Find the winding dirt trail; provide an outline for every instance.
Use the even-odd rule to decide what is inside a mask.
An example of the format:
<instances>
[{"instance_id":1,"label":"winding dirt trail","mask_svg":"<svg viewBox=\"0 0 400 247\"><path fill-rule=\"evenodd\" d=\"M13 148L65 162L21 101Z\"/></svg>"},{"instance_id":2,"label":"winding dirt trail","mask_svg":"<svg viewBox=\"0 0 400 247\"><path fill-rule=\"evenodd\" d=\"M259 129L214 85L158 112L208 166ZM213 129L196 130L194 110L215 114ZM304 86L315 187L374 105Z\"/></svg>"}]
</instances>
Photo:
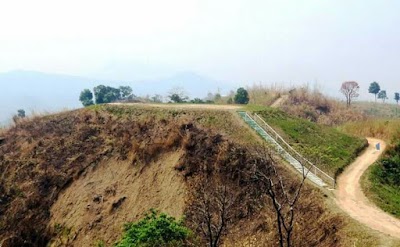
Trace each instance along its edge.
<instances>
[{"instance_id":1,"label":"winding dirt trail","mask_svg":"<svg viewBox=\"0 0 400 247\"><path fill-rule=\"evenodd\" d=\"M371 165L379 158L386 146L385 142L379 139L367 138L368 140L369 146L365 152L354 161L339 177L337 181L338 187L336 194L336 202L338 206L348 213L351 217L373 229L396 238L400 238L400 220L384 212L367 199L362 191L360 183L360 178L370 165ZM381 151L376 151L375 146L379 142L381 145Z\"/></svg>"},{"instance_id":2,"label":"winding dirt trail","mask_svg":"<svg viewBox=\"0 0 400 247\"><path fill-rule=\"evenodd\" d=\"M273 103L269 106L273 108L277 108L280 107L287 99L288 101L289 95L281 95L280 97L273 102Z\"/></svg>"}]
</instances>

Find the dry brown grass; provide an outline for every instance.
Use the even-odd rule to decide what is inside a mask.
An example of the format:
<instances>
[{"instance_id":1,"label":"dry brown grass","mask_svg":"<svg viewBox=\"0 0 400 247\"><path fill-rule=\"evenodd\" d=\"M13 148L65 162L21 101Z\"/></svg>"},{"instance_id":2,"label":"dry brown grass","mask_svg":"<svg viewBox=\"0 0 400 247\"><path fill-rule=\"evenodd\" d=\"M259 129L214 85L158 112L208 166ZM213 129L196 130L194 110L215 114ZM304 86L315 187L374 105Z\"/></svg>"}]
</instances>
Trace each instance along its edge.
<instances>
[{"instance_id":1,"label":"dry brown grass","mask_svg":"<svg viewBox=\"0 0 400 247\"><path fill-rule=\"evenodd\" d=\"M362 137L360 136L366 137L365 136L377 138L382 139L390 143L394 139L398 139L400 136L400 120L396 119L365 119L367 120L357 122L347 123L339 127L341 130L349 134Z\"/></svg>"},{"instance_id":2,"label":"dry brown grass","mask_svg":"<svg viewBox=\"0 0 400 247\"><path fill-rule=\"evenodd\" d=\"M246 88L249 94L250 99L249 104L258 105L263 105L267 106L271 105L274 101L282 95L288 92L287 91L282 85L283 84L274 84L268 85L260 83L256 84L255 82L252 86Z\"/></svg>"},{"instance_id":3,"label":"dry brown grass","mask_svg":"<svg viewBox=\"0 0 400 247\"><path fill-rule=\"evenodd\" d=\"M126 179L130 175L136 177L146 173L148 179L142 180L143 191L153 181L163 181L165 177L158 166L164 165L166 154L179 153L179 161L169 162L169 168L175 163L176 172L186 184L188 193L186 206L184 210L189 220L191 214L197 212L191 207L198 199L192 194L201 184L204 178L223 182L239 195L232 218L231 227L224 237L227 244L240 243L254 237L260 237L266 246L274 246L277 242L273 212L268 200L260 193L258 184L250 181L245 175L251 161L258 158L249 151L248 145L258 144L257 138L241 124L237 116L229 112L216 111L172 110L152 110L139 108L112 106L104 106L37 118L20 122L5 133L5 142L0 145L0 238L12 246L21 246L23 241L29 246L43 246L50 240L75 231L68 219L80 219L83 224L97 222L88 235L105 234L108 226L96 221L99 214L106 223L110 210L101 210L91 218L83 219L62 206L77 199L76 204L84 205L85 201L78 196L74 197L74 192L90 183L112 175L114 169L121 169L114 173L119 183L140 181ZM320 192L308 184L302 193L297 212L294 239L295 246L342 246L346 235L343 217L329 211ZM167 192L168 198L161 195L157 198L151 190L147 198L144 192L137 198L142 204L133 217L125 220L135 219L140 210L151 206L150 199L169 201L182 197ZM281 166L282 173L289 188L295 186L299 178ZM118 196L109 198L107 209L115 202L123 208L131 201L128 195L121 203ZM65 225L61 225L62 231L49 227L62 220L67 212ZM55 221L51 221L50 214L52 207L59 213ZM119 223L129 216L116 213L112 216L117 218ZM99 188L103 188L109 182L99 183ZM111 233L109 242L118 234ZM161 182L161 190L168 185ZM310 231L314 238L306 237ZM78 213L83 208L76 208Z\"/></svg>"},{"instance_id":4,"label":"dry brown grass","mask_svg":"<svg viewBox=\"0 0 400 247\"><path fill-rule=\"evenodd\" d=\"M58 226L69 230L68 234L60 235L53 237L51 246L57 246L64 245L68 242L74 246L93 246L96 241L102 241L110 247L122 235L123 225L127 222L137 222L149 208L155 208L172 216L178 218L182 217L185 204L186 187L182 177L173 167L181 155L181 151L161 154L157 159L146 165L138 163L132 164L129 159L124 161L112 159L103 161L95 167L91 167L81 176L60 194L50 210L51 218L48 224L49 229L53 229Z\"/></svg>"},{"instance_id":5,"label":"dry brown grass","mask_svg":"<svg viewBox=\"0 0 400 247\"><path fill-rule=\"evenodd\" d=\"M318 89L312 89L305 85L304 87L293 89L289 91L289 99L282 105L282 109L292 115L308 119L311 121L326 125L338 125L347 122L359 121L365 119L364 115L356 111L351 108L347 108L345 104L322 94Z\"/></svg>"},{"instance_id":6,"label":"dry brown grass","mask_svg":"<svg viewBox=\"0 0 400 247\"><path fill-rule=\"evenodd\" d=\"M311 88L308 84L302 86L289 89L277 84L268 86L263 84L255 84L252 86L247 88L250 98L250 104L255 105L271 106L276 100L282 96L285 96L285 100L279 103L279 108L292 115L307 119L311 121L330 126L337 125L347 122L358 121L366 119L365 115L360 111L354 108L347 108L345 104L327 96L321 93L318 87Z\"/></svg>"}]
</instances>

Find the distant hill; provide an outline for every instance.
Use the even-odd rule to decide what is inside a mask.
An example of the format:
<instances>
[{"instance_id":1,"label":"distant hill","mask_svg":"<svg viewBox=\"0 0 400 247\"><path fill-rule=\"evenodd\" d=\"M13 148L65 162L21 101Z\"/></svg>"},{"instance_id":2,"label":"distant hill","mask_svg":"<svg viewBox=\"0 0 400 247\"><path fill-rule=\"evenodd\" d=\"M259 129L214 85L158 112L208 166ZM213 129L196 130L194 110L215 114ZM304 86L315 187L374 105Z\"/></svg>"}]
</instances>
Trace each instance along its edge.
<instances>
[{"instance_id":1,"label":"distant hill","mask_svg":"<svg viewBox=\"0 0 400 247\"><path fill-rule=\"evenodd\" d=\"M190 98L204 98L208 92L216 93L219 89L225 92L230 89L226 83L218 82L209 78L202 76L192 72L182 72L166 78L134 83L135 87L140 94L156 94L167 95L169 91L175 87L180 87L184 89Z\"/></svg>"},{"instance_id":2,"label":"distant hill","mask_svg":"<svg viewBox=\"0 0 400 247\"><path fill-rule=\"evenodd\" d=\"M75 108L80 107L80 103L78 100L79 94L82 89L86 87L91 87L96 84L92 80L75 76L48 74L38 72L24 71L14 71L0 74L0 85L2 85L2 96L0 100L1 107L0 112L0 121L4 122L12 116L19 109L25 109L26 113L29 114L33 111L43 112L44 111L56 111L65 108Z\"/></svg>"},{"instance_id":3,"label":"distant hill","mask_svg":"<svg viewBox=\"0 0 400 247\"><path fill-rule=\"evenodd\" d=\"M12 115L16 113L18 109L25 109L28 115L32 112L57 111L65 109L72 109L81 107L78 97L82 89L87 88L92 89L95 85L103 84L113 86L128 85L133 88L134 94L143 96L158 94L166 96L171 89L175 87L182 87L191 98L197 97L204 98L208 92L217 92L218 88L229 90L230 88L223 84L191 72L185 72L174 75L164 79L157 79L145 81L111 81L98 79L94 79L68 75L52 74L30 71L10 71L12 72L0 73L0 81L2 96L0 99L0 125L4 125L10 120Z\"/></svg>"}]
</instances>

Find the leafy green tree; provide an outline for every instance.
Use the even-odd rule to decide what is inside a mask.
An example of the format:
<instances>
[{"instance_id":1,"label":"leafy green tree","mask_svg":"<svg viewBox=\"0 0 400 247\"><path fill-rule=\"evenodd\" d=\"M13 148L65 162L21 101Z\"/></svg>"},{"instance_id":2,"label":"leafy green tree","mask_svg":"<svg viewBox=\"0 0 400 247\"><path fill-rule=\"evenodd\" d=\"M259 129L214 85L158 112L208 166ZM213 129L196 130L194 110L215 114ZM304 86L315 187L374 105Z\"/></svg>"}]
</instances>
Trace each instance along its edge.
<instances>
[{"instance_id":1,"label":"leafy green tree","mask_svg":"<svg viewBox=\"0 0 400 247\"><path fill-rule=\"evenodd\" d=\"M121 99L121 94L120 89L102 85L101 85L94 87L94 93L96 104L110 103Z\"/></svg>"},{"instance_id":2,"label":"leafy green tree","mask_svg":"<svg viewBox=\"0 0 400 247\"><path fill-rule=\"evenodd\" d=\"M189 229L184 226L182 221L178 221L174 218L154 210L150 210L149 214L146 214L145 218L135 223L127 223L125 226L123 237L116 245L116 247L157 246L183 246L186 240L191 233Z\"/></svg>"},{"instance_id":3,"label":"leafy green tree","mask_svg":"<svg viewBox=\"0 0 400 247\"><path fill-rule=\"evenodd\" d=\"M88 89L84 89L81 93L79 99L83 105L84 106L86 107L94 104L93 100L93 96L92 92Z\"/></svg>"},{"instance_id":4,"label":"leafy green tree","mask_svg":"<svg viewBox=\"0 0 400 247\"><path fill-rule=\"evenodd\" d=\"M380 85L376 82L372 82L370 85L369 90L368 88L368 92L375 95L375 101L376 103L377 95L380 91Z\"/></svg>"},{"instance_id":5,"label":"leafy green tree","mask_svg":"<svg viewBox=\"0 0 400 247\"><path fill-rule=\"evenodd\" d=\"M249 101L249 96L247 90L246 90L242 87L240 87L237 91L234 97L234 102L237 104L247 104Z\"/></svg>"},{"instance_id":6,"label":"leafy green tree","mask_svg":"<svg viewBox=\"0 0 400 247\"><path fill-rule=\"evenodd\" d=\"M134 97L132 88L129 86L121 86L119 87L120 93L120 98L123 100L129 99L133 99L133 97Z\"/></svg>"},{"instance_id":7,"label":"leafy green tree","mask_svg":"<svg viewBox=\"0 0 400 247\"><path fill-rule=\"evenodd\" d=\"M17 112L17 116L20 118L25 118L26 116L25 110L21 109L20 108Z\"/></svg>"},{"instance_id":8,"label":"leafy green tree","mask_svg":"<svg viewBox=\"0 0 400 247\"><path fill-rule=\"evenodd\" d=\"M381 90L378 94L378 98L382 100L383 103L385 103L385 100L388 99L386 92L386 90Z\"/></svg>"},{"instance_id":9,"label":"leafy green tree","mask_svg":"<svg viewBox=\"0 0 400 247\"><path fill-rule=\"evenodd\" d=\"M394 98L397 104L398 104L398 103L400 99L400 94L398 92L395 92L394 96L395 94Z\"/></svg>"}]
</instances>

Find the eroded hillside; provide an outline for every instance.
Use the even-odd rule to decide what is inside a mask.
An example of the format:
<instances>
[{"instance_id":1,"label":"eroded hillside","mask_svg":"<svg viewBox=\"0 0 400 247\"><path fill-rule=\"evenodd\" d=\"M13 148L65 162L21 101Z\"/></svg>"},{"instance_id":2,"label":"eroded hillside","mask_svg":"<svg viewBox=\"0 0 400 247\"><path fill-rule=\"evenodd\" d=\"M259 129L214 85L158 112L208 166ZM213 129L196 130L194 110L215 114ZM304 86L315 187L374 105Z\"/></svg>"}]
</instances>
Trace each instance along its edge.
<instances>
[{"instance_id":1,"label":"eroded hillside","mask_svg":"<svg viewBox=\"0 0 400 247\"><path fill-rule=\"evenodd\" d=\"M252 143L258 143L253 134L241 125L234 113L218 111L161 110L116 106L104 106L22 121L4 133L5 140L0 147L0 193L0 238L4 246L43 246L49 243L55 245L91 246L100 240L111 246L121 235L123 223L139 219L149 208L156 208L177 217L186 216L186 223L203 242L197 211L205 195L212 196L222 185L232 200L227 230L224 234L224 244L241 246L249 242L256 246L260 244L267 246L276 245L278 240L275 227L275 216L270 202L264 192L264 187L251 176L253 165L261 160L251 149ZM341 216L329 212L324 203L321 193L306 184L296 208L297 212L293 243L297 246L341 246L345 233L342 229L346 223ZM290 192L298 185L299 177L278 164L278 168ZM264 174L271 175L266 169ZM246 140L240 143L239 139Z\"/></svg>"}]
</instances>

